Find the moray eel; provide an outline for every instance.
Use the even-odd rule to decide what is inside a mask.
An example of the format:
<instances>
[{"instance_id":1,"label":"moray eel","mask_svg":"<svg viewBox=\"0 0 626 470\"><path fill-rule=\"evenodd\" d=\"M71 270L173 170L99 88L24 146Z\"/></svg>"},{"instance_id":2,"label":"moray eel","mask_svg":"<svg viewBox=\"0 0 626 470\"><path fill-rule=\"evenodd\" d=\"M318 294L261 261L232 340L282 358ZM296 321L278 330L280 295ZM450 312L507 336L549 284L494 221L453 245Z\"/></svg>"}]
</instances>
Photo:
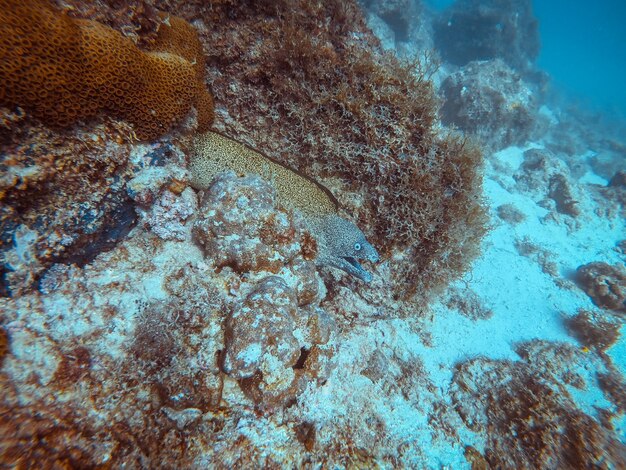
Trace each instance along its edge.
<instances>
[{"instance_id":1,"label":"moray eel","mask_svg":"<svg viewBox=\"0 0 626 470\"><path fill-rule=\"evenodd\" d=\"M354 224L338 215L338 202L329 190L315 181L287 167L241 143L215 132L207 132L196 137L193 144L190 166L191 184L195 189L207 189L217 174L226 171L232 171L239 175L257 174L271 183L276 190L278 203L285 208L299 211L311 233L316 239L318 246L317 264L332 266L342 270L366 282L370 282L373 276L363 268L357 260L379 261L379 256L375 248L368 242L360 229Z\"/></svg>"}]
</instances>

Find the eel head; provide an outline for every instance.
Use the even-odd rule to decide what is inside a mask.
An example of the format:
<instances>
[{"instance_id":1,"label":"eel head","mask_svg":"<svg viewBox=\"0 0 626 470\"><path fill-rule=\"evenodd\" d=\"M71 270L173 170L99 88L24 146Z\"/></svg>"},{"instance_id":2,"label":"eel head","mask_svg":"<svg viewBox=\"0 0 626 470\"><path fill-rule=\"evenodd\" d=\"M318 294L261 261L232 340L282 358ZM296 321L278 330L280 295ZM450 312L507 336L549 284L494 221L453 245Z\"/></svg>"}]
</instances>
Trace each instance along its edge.
<instances>
[{"instance_id":1,"label":"eel head","mask_svg":"<svg viewBox=\"0 0 626 470\"><path fill-rule=\"evenodd\" d=\"M372 275L361 266L358 260L364 260L372 262L378 262L380 258L375 248L368 242L360 229L353 223L336 215L328 215L315 224L317 237L320 244L320 252L317 262L338 268L366 282L372 281Z\"/></svg>"}]
</instances>

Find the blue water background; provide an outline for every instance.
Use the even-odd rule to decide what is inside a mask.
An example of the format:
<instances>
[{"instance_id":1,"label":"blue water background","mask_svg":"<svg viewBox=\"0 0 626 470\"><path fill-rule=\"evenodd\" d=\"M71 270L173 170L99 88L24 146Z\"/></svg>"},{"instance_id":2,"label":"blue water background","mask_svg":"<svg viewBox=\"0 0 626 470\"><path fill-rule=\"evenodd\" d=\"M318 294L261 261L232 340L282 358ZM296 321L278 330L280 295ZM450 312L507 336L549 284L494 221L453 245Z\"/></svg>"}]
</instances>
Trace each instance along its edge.
<instances>
[{"instance_id":1,"label":"blue water background","mask_svg":"<svg viewBox=\"0 0 626 470\"><path fill-rule=\"evenodd\" d=\"M537 63L539 67L550 75L555 89L565 93L585 106L594 110L602 111L626 119L626 0L533 0L534 12L539 21L542 48ZM428 0L427 3L439 10L455 3L449 0Z\"/></svg>"},{"instance_id":2,"label":"blue water background","mask_svg":"<svg viewBox=\"0 0 626 470\"><path fill-rule=\"evenodd\" d=\"M533 2L534 12L540 22L540 30L542 46L538 62L539 67L548 72L554 80L555 85L585 102L589 106L610 112L626 118L626 0L616 0L584 1L580 0L545 0Z\"/></svg>"}]
</instances>

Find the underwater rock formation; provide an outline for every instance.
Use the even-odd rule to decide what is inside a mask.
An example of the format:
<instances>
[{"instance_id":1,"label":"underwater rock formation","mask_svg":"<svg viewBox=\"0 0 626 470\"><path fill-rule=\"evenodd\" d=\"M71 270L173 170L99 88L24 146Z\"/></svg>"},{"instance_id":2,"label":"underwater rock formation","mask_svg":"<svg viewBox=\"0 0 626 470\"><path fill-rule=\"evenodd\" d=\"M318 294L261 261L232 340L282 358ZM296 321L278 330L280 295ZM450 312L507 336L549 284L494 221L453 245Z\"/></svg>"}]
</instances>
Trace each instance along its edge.
<instances>
[{"instance_id":1,"label":"underwater rock formation","mask_svg":"<svg viewBox=\"0 0 626 470\"><path fill-rule=\"evenodd\" d=\"M389 1L383 0L367 0L363 2L365 7L372 13L376 15L380 18L393 30L395 41L406 41L409 36L412 18L416 10L416 5L414 0L393 0Z\"/></svg>"},{"instance_id":2,"label":"underwater rock formation","mask_svg":"<svg viewBox=\"0 0 626 470\"><path fill-rule=\"evenodd\" d=\"M193 235L207 257L219 269L227 267L238 273L245 274L257 271L276 274L281 273L289 274L290 286L296 291L299 305L310 304L322 291L313 260L316 255L316 247L311 245L311 236L301 222L297 222L283 210L276 210L275 191L268 183L255 176L240 178L231 173L218 177L205 194L199 206L199 214L193 226Z\"/></svg>"},{"instance_id":3,"label":"underwater rock formation","mask_svg":"<svg viewBox=\"0 0 626 470\"><path fill-rule=\"evenodd\" d=\"M77 129L66 135L60 135L40 125L17 130L3 142L0 163L4 169L0 178L0 256L2 260L2 285L6 295L17 294L33 287L41 272L55 262L70 262L83 265L124 237L135 224L136 218L132 200L126 194L125 183L134 173L128 136L130 132L128 125L109 123L90 130Z\"/></svg>"},{"instance_id":4,"label":"underwater rock formation","mask_svg":"<svg viewBox=\"0 0 626 470\"><path fill-rule=\"evenodd\" d=\"M603 315L601 312L580 310L576 315L564 319L565 326L568 330L584 347L596 349L603 352L609 349L620 337L620 323L614 319L607 318L607 315Z\"/></svg>"},{"instance_id":5,"label":"underwater rock formation","mask_svg":"<svg viewBox=\"0 0 626 470\"><path fill-rule=\"evenodd\" d=\"M533 14L530 0L460 0L453 3L448 9L443 11L434 26L434 34L435 44L444 60L459 66L463 66L472 61L481 61L499 58L505 61L508 65L521 72L529 70L538 54L540 46L537 20Z\"/></svg>"},{"instance_id":6,"label":"underwater rock formation","mask_svg":"<svg viewBox=\"0 0 626 470\"><path fill-rule=\"evenodd\" d=\"M581 369L586 362L589 370L604 369L605 365L593 364L591 359L572 346L535 341L518 345L517 350L523 360L519 362L498 361L481 358L469 360L457 366L453 381L453 401L466 426L475 432L486 432L484 459L491 468L585 468L608 465L623 466L626 447L612 436L610 423L595 419L578 408L569 390L584 389L588 380L595 380L595 376Z\"/></svg>"},{"instance_id":7,"label":"underwater rock formation","mask_svg":"<svg viewBox=\"0 0 626 470\"><path fill-rule=\"evenodd\" d=\"M441 112L442 122L455 126L476 136L495 151L514 144L523 145L531 136L536 124L537 103L532 89L508 66L500 59L471 62L447 78L440 88L444 100Z\"/></svg>"},{"instance_id":8,"label":"underwater rock formation","mask_svg":"<svg viewBox=\"0 0 626 470\"><path fill-rule=\"evenodd\" d=\"M612 266L603 262L594 262L578 267L576 274L576 280L578 284L591 298L596 306L619 312L626 313L626 270L623 265Z\"/></svg>"},{"instance_id":9,"label":"underwater rock formation","mask_svg":"<svg viewBox=\"0 0 626 470\"><path fill-rule=\"evenodd\" d=\"M168 1L155 5L193 20L207 57L206 74L219 103L218 129L311 176L331 189L374 246L387 258L394 252L392 273L395 294L404 298L427 297L463 272L468 263L478 252L478 241L485 230L486 217L480 203L480 151L459 137L438 135L433 128L436 105L429 80L392 56L382 56L356 4L336 1L319 6L305 1L232 5L219 2L206 9L200 3ZM106 3L87 10L78 1L72 14L93 17L114 25L132 23L127 36L136 40L138 31L145 30L149 39L142 47L150 51L160 41L168 48L172 42L159 39L167 28L154 19L159 16L143 1L122 22ZM141 52L131 42L101 26L92 25L95 31L104 31L143 56L162 52ZM202 61L197 57L193 81L197 82ZM173 17L160 18L162 23L169 21L174 29L180 23ZM65 17L64 23L81 22Z\"/></svg>"},{"instance_id":10,"label":"underwater rock formation","mask_svg":"<svg viewBox=\"0 0 626 470\"><path fill-rule=\"evenodd\" d=\"M334 348L335 320L318 306L325 292L312 260L315 253L299 223L286 212L275 210L272 188L257 177L239 178L224 174L209 191L201 206L203 214L195 225L186 217L179 220L182 236L165 236L149 224L139 224L133 236L122 241L83 268L57 264L43 273L39 290L0 300L0 385L11 392L0 398L0 409L17 421L21 432L14 436L15 422L0 419L0 445L3 464L30 466L35 460L52 464L66 459L78 467L103 464L194 466L194 459L209 455L215 461L215 446L241 446L241 435L235 422L257 423L260 410L269 416L294 403L307 387L317 388L329 375ZM235 245L236 238L264 247L267 263L216 267L218 257L205 257L191 237L212 220L216 222L205 239L215 238L226 253L241 252ZM178 206L157 204L146 206L151 188L141 185L141 175L130 185L147 213L141 217L151 221L155 213L167 221L177 220ZM155 202L172 193L163 180L155 184ZM303 446L294 437L291 452L298 459ZM52 430L45 444L37 439L43 428ZM71 457L65 438L73 443ZM185 200L189 187L177 196ZM230 459L235 453L231 452L219 458ZM244 453L254 455L252 444ZM155 175L154 167L142 171ZM180 172L170 167L172 177ZM68 400L56 400L60 393ZM19 402L28 396L28 405ZM171 215L161 214L168 207ZM266 271L275 266L276 274Z\"/></svg>"},{"instance_id":11,"label":"underwater rock formation","mask_svg":"<svg viewBox=\"0 0 626 470\"><path fill-rule=\"evenodd\" d=\"M543 207L551 211L551 217L558 214L576 218L581 215L583 206L588 203L588 197L576 182L576 178L569 166L560 158L549 150L533 148L523 152L523 160L517 171L512 176L516 183L515 186L517 190L533 198Z\"/></svg>"},{"instance_id":12,"label":"underwater rock formation","mask_svg":"<svg viewBox=\"0 0 626 470\"><path fill-rule=\"evenodd\" d=\"M334 322L322 309L303 310L297 308L296 293L280 276L270 276L261 280L228 318L225 325L225 348L223 368L228 375L236 379L244 392L262 409L270 409L294 400L310 382L320 383L328 377L333 347L326 346L334 329Z\"/></svg>"},{"instance_id":13,"label":"underwater rock formation","mask_svg":"<svg viewBox=\"0 0 626 470\"><path fill-rule=\"evenodd\" d=\"M487 221L481 198L482 157L477 147L439 127L431 82L411 65L382 53L353 1L261 1L255 2L159 0L154 6L185 18L192 47L196 29L208 59L195 72L205 71L216 94L216 129L321 182L338 200L346 219L354 220L385 255L369 285L338 271L315 267L322 247L301 216L282 207L273 178L220 174L201 187L193 183L193 136L162 135L157 143L136 144L130 124L105 116L98 125L80 124L61 134L23 118L21 111L6 114L1 122L2 172L3 261L15 271L5 273L12 296L0 298L0 387L7 392L0 397L0 462L15 467L241 468L258 467L399 468L462 467L465 442L467 460L503 466L572 462L562 455L588 438L591 454L608 449L612 404L602 403L597 420L593 410L574 409L566 387L592 382L582 371L599 370L598 380L608 401L624 408L619 371L595 363L608 345L595 331L578 336L582 346L555 352L519 351L523 365L489 360L456 377L475 381L465 389L456 380L454 402L447 391L453 369L441 356L428 299L461 274L476 255ZM75 5L68 18L89 18L115 28L146 51L174 46L160 34L184 20L158 14L145 0L130 6L116 0L93 3L64 0L63 5ZM459 311L449 333L466 323L487 323L499 313L483 294L466 288L453 290L446 306ZM550 193L550 162L529 179L556 212L561 186ZM525 205L516 214L511 208L498 211L505 220L534 217ZM538 411L537 425L523 413L525 404ZM195 58L178 49L175 54L192 64ZM124 212L115 212L112 202L123 201ZM560 438L553 422L568 432ZM515 441L512 431L529 440Z\"/></svg>"},{"instance_id":14,"label":"underwater rock formation","mask_svg":"<svg viewBox=\"0 0 626 470\"><path fill-rule=\"evenodd\" d=\"M0 24L2 28L0 47L0 105L10 107L19 106L48 125L65 127L104 112L132 123L138 139L148 139L157 137L185 118L193 105L197 110L198 127L202 130L208 128L213 118L212 98L204 87L204 55L201 44L193 27L180 18L163 15L158 34L147 52L143 52L129 39L112 29L94 21L73 19L55 8L49 0L3 0L0 4Z\"/></svg>"}]
</instances>

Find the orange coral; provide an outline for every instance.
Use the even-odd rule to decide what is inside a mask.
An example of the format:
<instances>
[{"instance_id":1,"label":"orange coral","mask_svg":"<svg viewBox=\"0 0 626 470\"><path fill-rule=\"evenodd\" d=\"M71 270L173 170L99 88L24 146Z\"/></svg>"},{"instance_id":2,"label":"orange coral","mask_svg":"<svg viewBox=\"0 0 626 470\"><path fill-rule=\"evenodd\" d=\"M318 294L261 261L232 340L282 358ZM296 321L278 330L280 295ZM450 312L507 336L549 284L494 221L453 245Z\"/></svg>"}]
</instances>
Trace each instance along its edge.
<instances>
[{"instance_id":1,"label":"orange coral","mask_svg":"<svg viewBox=\"0 0 626 470\"><path fill-rule=\"evenodd\" d=\"M103 111L132 123L140 140L158 136L183 119L194 104L198 109L198 126L202 131L209 127L213 118L213 101L203 83L204 61L201 44L193 27L180 18L164 17L156 39L148 52L141 51L132 41L111 28L94 21L73 19L58 11L46 0L0 0L0 105L23 107L33 115L54 126L67 126L78 120L92 117Z\"/></svg>"}]
</instances>

